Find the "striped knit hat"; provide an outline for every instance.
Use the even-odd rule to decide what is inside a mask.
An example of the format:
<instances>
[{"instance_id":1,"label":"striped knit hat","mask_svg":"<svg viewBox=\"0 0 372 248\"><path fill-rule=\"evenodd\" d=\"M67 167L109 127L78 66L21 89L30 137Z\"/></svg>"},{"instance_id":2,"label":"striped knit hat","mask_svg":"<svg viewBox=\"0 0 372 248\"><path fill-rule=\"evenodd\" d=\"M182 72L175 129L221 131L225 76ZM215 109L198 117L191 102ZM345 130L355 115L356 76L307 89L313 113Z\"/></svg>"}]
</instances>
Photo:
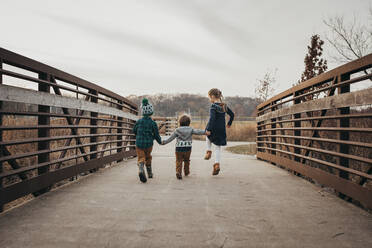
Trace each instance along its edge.
<instances>
[{"instance_id":1,"label":"striped knit hat","mask_svg":"<svg viewBox=\"0 0 372 248\"><path fill-rule=\"evenodd\" d=\"M144 98L142 101L141 107L142 111L142 115L147 116L151 116L153 113L153 105L149 103L148 99Z\"/></svg>"}]
</instances>

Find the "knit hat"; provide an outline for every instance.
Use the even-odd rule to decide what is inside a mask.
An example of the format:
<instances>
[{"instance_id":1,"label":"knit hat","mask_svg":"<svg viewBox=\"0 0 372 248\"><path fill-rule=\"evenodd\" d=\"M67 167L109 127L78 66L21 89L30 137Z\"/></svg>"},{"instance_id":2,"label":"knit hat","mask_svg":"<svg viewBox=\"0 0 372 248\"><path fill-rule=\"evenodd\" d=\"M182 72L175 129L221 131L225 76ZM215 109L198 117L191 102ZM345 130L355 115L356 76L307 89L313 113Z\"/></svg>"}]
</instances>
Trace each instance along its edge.
<instances>
[{"instance_id":1,"label":"knit hat","mask_svg":"<svg viewBox=\"0 0 372 248\"><path fill-rule=\"evenodd\" d=\"M144 98L142 101L141 107L142 111L142 115L147 116L149 116L153 114L153 105L149 103L148 99Z\"/></svg>"}]
</instances>

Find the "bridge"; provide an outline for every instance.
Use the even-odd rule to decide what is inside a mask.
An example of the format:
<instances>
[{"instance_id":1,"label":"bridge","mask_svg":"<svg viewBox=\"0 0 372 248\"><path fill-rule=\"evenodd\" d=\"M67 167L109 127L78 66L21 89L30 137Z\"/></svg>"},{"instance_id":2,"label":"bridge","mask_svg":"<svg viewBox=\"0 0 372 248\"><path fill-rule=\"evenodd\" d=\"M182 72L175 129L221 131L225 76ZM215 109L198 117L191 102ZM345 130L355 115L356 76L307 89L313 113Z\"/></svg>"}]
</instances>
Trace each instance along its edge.
<instances>
[{"instance_id":1,"label":"bridge","mask_svg":"<svg viewBox=\"0 0 372 248\"><path fill-rule=\"evenodd\" d=\"M191 175L179 181L175 178L174 149L172 144L165 146L154 145L154 178L144 185L138 181L134 147L134 134L130 131L138 116L138 107L125 98L97 85L23 56L0 48L0 122L1 172L0 204L3 211L0 215L0 247L336 247L371 247L372 217L368 211L372 208L371 179L371 113L368 108L372 103L371 88L356 90L351 86L370 82L372 76L367 70L372 67L372 55L339 67L281 93L258 106L257 127L257 157L233 154L223 150L221 173L218 177L211 177L211 162L203 160L204 142L195 140L191 160Z\"/></svg>"}]
</instances>

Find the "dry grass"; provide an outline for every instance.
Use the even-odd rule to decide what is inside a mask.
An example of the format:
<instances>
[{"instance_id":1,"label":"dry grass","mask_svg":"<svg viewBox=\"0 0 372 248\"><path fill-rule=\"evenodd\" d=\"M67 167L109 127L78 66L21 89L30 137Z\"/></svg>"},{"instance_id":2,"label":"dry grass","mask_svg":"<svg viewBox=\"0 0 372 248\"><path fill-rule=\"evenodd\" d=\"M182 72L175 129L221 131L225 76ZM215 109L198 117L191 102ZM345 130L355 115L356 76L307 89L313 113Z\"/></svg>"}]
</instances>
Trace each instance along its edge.
<instances>
[{"instance_id":1,"label":"dry grass","mask_svg":"<svg viewBox=\"0 0 372 248\"><path fill-rule=\"evenodd\" d=\"M256 144L249 144L245 145L240 145L229 147L226 148L227 151L237 154L251 155L255 155L256 153Z\"/></svg>"},{"instance_id":2,"label":"dry grass","mask_svg":"<svg viewBox=\"0 0 372 248\"><path fill-rule=\"evenodd\" d=\"M340 145L329 142L318 142L318 141L310 143L309 140L300 140L300 145L312 147L325 151L340 152ZM348 153L355 156L370 159L372 159L372 149L367 147L362 147L354 145L349 145ZM363 162L352 159L348 159L348 167L355 170L370 174L371 170L371 166L368 162ZM310 151L308 156L335 164L339 164L339 157L322 152L314 151ZM372 137L372 133L364 132L350 132L349 140L354 142L371 143ZM350 118L350 128L368 128L372 126L372 118ZM313 161L307 160L304 162L309 166L318 168L336 176L340 176L341 170ZM318 131L318 137L326 139L333 139L338 140L340 136L338 132L330 131ZM359 176L351 173L343 173L351 181L357 184L361 184L363 179ZM338 127L338 121L333 119L322 121L321 127ZM294 144L294 139L276 138L276 141L280 143L287 143ZM285 151L295 152L293 147L287 147L283 145L276 145L276 148ZM312 137L314 133L310 130L301 130L301 136ZM284 135L294 135L293 130L282 130L277 132L277 134ZM362 187L372 189L372 180L367 180ZM350 112L356 114L365 112L370 113L372 109L370 108L363 111L355 110ZM281 127L286 127L293 128L295 123L291 122L292 123L283 123ZM304 127L312 127L311 123L307 121L304 121L300 124ZM335 110L328 110L327 116L328 115L332 116L338 114ZM280 154L278 155L290 159L294 158L286 154ZM313 116L320 116L320 111L312 112ZM301 149L302 154L305 154L305 150ZM269 138L260 138L268 141L269 141ZM266 128L271 128L271 126L267 124ZM307 117L304 113L301 118ZM267 132L263 134L270 134Z\"/></svg>"},{"instance_id":3,"label":"dry grass","mask_svg":"<svg viewBox=\"0 0 372 248\"><path fill-rule=\"evenodd\" d=\"M255 141L256 137L256 122L252 121L234 121L231 127L226 129L227 133L227 140L230 141L247 141L251 142ZM196 122L192 122L191 124L192 128L205 129L207 123L206 121L198 122L200 121ZM200 136L195 136L195 139L204 139Z\"/></svg>"},{"instance_id":4,"label":"dry grass","mask_svg":"<svg viewBox=\"0 0 372 248\"><path fill-rule=\"evenodd\" d=\"M3 131L3 141L10 141L26 139L37 138L38 134L37 130L11 130L7 131ZM3 126L28 126L37 125L37 117L8 116L3 116ZM38 148L37 143L26 143L28 144L6 146L11 154L21 154L31 152L36 152ZM48 168L51 171L71 165L80 163L84 161L83 157L77 159L69 160L59 164L52 165ZM20 167L26 167L37 164L37 156L29 157L15 160ZM22 203L33 198L33 195L27 195L9 203L4 206L5 210ZM21 181L20 176L14 175L3 178L3 186L6 187ZM71 135L71 129L50 129L50 136L54 137L59 136ZM60 148L66 146L66 140L50 141L50 149ZM68 124L65 118L51 118L51 125L59 126ZM81 152L74 148L68 150L65 156L66 158L71 157L80 153ZM24 174L27 178L31 178L37 175L37 169L28 171ZM105 136L97 138L97 142L116 139L116 136ZM62 152L58 152L50 153L50 161L57 160L60 156ZM13 170L9 163L5 162L3 165L3 171L9 171ZM80 135L89 134L89 128L81 128L78 132ZM89 125L91 120L81 119L79 125ZM108 133L109 129L98 128L97 133ZM108 126L111 124L107 121L99 121L98 125ZM82 144L90 143L89 138L81 138ZM57 187L70 181L67 179L56 184ZM77 145L75 139L72 139L72 140L69 146ZM84 147L86 152L89 152L90 146ZM98 145L97 150L103 149L103 145ZM108 116L99 116L104 118L108 118ZM110 154L110 150L104 154ZM108 144L106 148L111 147ZM112 130L112 132L116 132L116 130ZM99 157L102 154L98 154Z\"/></svg>"}]
</instances>

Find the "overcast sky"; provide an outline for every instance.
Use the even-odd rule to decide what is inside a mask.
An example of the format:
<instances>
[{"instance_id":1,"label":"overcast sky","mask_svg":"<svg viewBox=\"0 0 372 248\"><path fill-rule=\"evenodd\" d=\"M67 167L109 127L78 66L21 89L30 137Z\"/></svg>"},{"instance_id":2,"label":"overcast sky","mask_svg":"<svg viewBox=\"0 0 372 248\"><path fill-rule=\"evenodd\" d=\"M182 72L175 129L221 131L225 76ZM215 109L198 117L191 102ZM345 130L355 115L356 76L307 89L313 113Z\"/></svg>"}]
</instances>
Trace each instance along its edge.
<instances>
[{"instance_id":1,"label":"overcast sky","mask_svg":"<svg viewBox=\"0 0 372 248\"><path fill-rule=\"evenodd\" d=\"M67 0L60 1L36 0L29 1L1 0L0 11L0 46L50 65L107 88L124 96L132 94L177 93L195 93L206 94L211 87L219 87L225 95L253 96L256 80L262 77L267 69L277 68L278 93L289 87L298 80L304 67L303 61L311 35L317 33L323 36L326 29L322 21L326 17L335 15L356 16L363 22L367 22L368 7L372 5L372 0L313 0L309 1L289 0L254 1L242 0L145 0L119 1ZM335 67L336 63L330 63L330 68ZM331 52L327 46L326 51Z\"/></svg>"}]
</instances>

